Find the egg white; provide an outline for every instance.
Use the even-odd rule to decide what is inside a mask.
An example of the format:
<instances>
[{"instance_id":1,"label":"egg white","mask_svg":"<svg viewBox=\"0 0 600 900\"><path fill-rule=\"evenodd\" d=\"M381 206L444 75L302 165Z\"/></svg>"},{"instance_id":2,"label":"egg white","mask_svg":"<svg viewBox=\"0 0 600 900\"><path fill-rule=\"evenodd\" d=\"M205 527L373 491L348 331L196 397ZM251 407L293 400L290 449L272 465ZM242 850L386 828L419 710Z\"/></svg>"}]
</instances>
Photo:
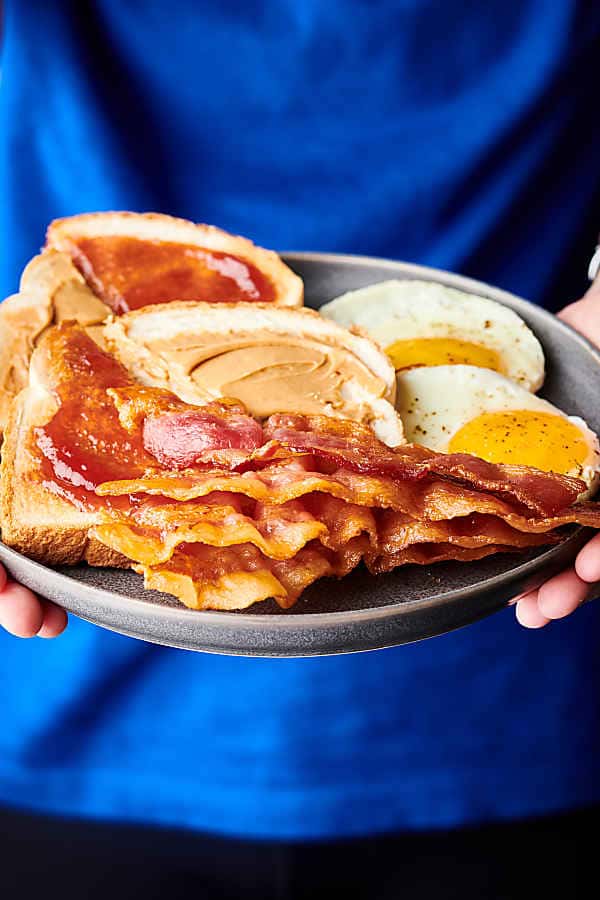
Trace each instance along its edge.
<instances>
[{"instance_id":1,"label":"egg white","mask_svg":"<svg viewBox=\"0 0 600 900\"><path fill-rule=\"evenodd\" d=\"M529 391L537 391L544 381L544 356L541 344L526 324L513 310L487 298L473 295L437 283L414 280L389 280L344 294L321 307L320 314L346 327L357 326L367 332L384 350L397 341L424 338L450 338L469 342L494 351L498 354L504 374Z\"/></svg>"},{"instance_id":2,"label":"egg white","mask_svg":"<svg viewBox=\"0 0 600 900\"><path fill-rule=\"evenodd\" d=\"M578 428L588 449L580 468L565 473L582 479L588 488L587 497L598 485L600 469L600 449L598 438L581 418L568 415L547 401L532 394L508 378L490 370L467 365L452 365L416 368L397 374L397 409L402 419L406 438L409 442L418 443L435 450L447 452L453 437L463 426L481 414L507 411L527 410L565 418Z\"/></svg>"}]
</instances>

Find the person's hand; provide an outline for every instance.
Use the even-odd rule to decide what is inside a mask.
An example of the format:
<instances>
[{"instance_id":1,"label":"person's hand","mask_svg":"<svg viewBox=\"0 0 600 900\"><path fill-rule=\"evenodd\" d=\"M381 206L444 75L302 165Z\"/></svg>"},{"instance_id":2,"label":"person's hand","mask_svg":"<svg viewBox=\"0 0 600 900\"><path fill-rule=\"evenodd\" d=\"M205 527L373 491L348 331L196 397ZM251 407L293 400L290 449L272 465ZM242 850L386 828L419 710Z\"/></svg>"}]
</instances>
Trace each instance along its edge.
<instances>
[{"instance_id":1,"label":"person's hand","mask_svg":"<svg viewBox=\"0 0 600 900\"><path fill-rule=\"evenodd\" d=\"M0 627L18 637L27 638L36 636L44 638L51 638L60 635L64 630L67 624L67 615L64 610L47 601L42 600L27 588L9 579L5 570L0 564Z\"/></svg>"},{"instance_id":2,"label":"person's hand","mask_svg":"<svg viewBox=\"0 0 600 900\"><path fill-rule=\"evenodd\" d=\"M516 602L516 617L523 626L530 628L538 628L546 625L552 620L562 618L573 612L587 599L592 599L596 593L600 596L600 533L587 543L577 556L574 567L565 571L549 580L538 589L518 598ZM592 287L582 299L564 308L558 315L600 348L600 278L597 278Z\"/></svg>"}]
</instances>

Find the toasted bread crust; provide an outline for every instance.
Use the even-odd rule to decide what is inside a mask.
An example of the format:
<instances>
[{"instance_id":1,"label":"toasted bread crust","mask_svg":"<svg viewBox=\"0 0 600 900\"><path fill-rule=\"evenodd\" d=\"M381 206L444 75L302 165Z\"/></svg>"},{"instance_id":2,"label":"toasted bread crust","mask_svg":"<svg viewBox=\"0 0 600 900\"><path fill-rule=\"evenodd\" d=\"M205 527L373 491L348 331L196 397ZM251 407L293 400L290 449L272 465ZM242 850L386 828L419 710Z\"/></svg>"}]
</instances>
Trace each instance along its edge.
<instances>
[{"instance_id":1,"label":"toasted bread crust","mask_svg":"<svg viewBox=\"0 0 600 900\"><path fill-rule=\"evenodd\" d=\"M156 213L115 212L83 214L53 221L48 228L46 236L46 245L76 256L76 240L81 237L118 236L195 245L202 248L241 256L261 270L272 281L275 291L275 305L297 307L303 305L303 282L280 258L276 252L259 247L247 238L229 233L215 226L193 223L187 220Z\"/></svg>"}]
</instances>

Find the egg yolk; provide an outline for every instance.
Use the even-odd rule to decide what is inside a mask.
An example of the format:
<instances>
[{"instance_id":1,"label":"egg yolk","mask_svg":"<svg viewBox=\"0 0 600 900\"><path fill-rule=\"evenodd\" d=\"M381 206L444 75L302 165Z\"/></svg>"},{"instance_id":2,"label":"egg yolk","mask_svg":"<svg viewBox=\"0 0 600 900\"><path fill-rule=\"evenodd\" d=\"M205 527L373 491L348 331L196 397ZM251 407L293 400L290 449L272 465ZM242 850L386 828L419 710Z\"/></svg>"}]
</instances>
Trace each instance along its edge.
<instances>
[{"instance_id":1,"label":"egg yolk","mask_svg":"<svg viewBox=\"0 0 600 900\"><path fill-rule=\"evenodd\" d=\"M464 425L454 434L447 448L449 452L464 452L475 455L490 462L528 466L563 474L580 472L582 465L588 454L589 448L579 428L563 416L525 410L516 410L481 414Z\"/></svg>"},{"instance_id":2,"label":"egg yolk","mask_svg":"<svg viewBox=\"0 0 600 900\"><path fill-rule=\"evenodd\" d=\"M419 338L404 340L399 340L386 347L386 352L397 371L418 366L431 366L461 364L466 364L491 369L502 373L502 367L499 355L496 351L488 347L457 339L445 337L438 338Z\"/></svg>"}]
</instances>

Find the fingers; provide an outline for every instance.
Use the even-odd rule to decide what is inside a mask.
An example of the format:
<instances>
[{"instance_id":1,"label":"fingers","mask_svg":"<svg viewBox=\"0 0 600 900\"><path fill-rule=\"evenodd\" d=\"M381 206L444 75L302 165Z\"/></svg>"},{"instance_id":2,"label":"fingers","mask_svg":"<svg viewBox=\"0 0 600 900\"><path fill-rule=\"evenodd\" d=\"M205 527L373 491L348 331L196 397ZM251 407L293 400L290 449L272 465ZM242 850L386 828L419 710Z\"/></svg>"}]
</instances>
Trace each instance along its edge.
<instances>
[{"instance_id":1,"label":"fingers","mask_svg":"<svg viewBox=\"0 0 600 900\"><path fill-rule=\"evenodd\" d=\"M0 565L0 627L17 637L28 638L37 636L44 638L51 638L60 635L64 630L67 624L68 618L66 612L52 603L40 600L33 592L23 586L7 580L5 570Z\"/></svg>"},{"instance_id":2,"label":"fingers","mask_svg":"<svg viewBox=\"0 0 600 900\"><path fill-rule=\"evenodd\" d=\"M579 578L574 569L570 569L563 572L551 579L539 588L537 601L540 612L550 620L562 618L572 613L583 603L587 596L589 588L589 584Z\"/></svg>"},{"instance_id":3,"label":"fingers","mask_svg":"<svg viewBox=\"0 0 600 900\"><path fill-rule=\"evenodd\" d=\"M551 579L535 591L529 593L519 599L516 605L516 617L520 624L527 628L539 628L547 625L550 621L562 618L571 614L586 600L589 595L591 586L589 582L580 578L575 569L565 571Z\"/></svg>"},{"instance_id":4,"label":"fingers","mask_svg":"<svg viewBox=\"0 0 600 900\"><path fill-rule=\"evenodd\" d=\"M41 601L29 590L21 585L9 581L0 593L0 625L15 636L26 638L35 636L41 629L44 619L44 611Z\"/></svg>"},{"instance_id":5,"label":"fingers","mask_svg":"<svg viewBox=\"0 0 600 900\"><path fill-rule=\"evenodd\" d=\"M534 629L540 628L548 624L551 621L541 613L538 604L538 592L534 591L529 594L527 594L519 599L516 605L516 617L518 622L525 628Z\"/></svg>"},{"instance_id":6,"label":"fingers","mask_svg":"<svg viewBox=\"0 0 600 900\"><path fill-rule=\"evenodd\" d=\"M575 567L578 576L583 580L591 584L600 580L600 534L598 534L586 544L579 553L576 560Z\"/></svg>"},{"instance_id":7,"label":"fingers","mask_svg":"<svg viewBox=\"0 0 600 900\"><path fill-rule=\"evenodd\" d=\"M43 604L44 616L42 625L37 635L39 638L53 638L59 636L65 629L68 623L68 617L66 611L52 603L44 601Z\"/></svg>"}]
</instances>

